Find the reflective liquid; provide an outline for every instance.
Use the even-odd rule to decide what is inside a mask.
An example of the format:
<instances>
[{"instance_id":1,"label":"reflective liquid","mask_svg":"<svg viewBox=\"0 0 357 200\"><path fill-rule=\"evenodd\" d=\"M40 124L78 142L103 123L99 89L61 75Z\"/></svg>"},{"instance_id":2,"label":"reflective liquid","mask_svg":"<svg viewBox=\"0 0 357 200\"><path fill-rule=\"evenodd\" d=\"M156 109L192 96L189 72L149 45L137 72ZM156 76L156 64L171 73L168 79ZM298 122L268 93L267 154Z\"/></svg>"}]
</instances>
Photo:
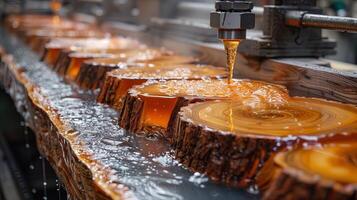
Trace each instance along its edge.
<instances>
[{"instance_id":1,"label":"reflective liquid","mask_svg":"<svg viewBox=\"0 0 357 200\"><path fill-rule=\"evenodd\" d=\"M290 167L296 170L303 171L309 174L317 174L320 176L329 180L333 180L343 184L357 183L357 174L356 176L357 168L357 139L354 135L344 141L334 141L330 143L325 144L318 148L300 149L288 152L288 153L278 156L277 163L285 167Z\"/></svg>"},{"instance_id":2,"label":"reflective liquid","mask_svg":"<svg viewBox=\"0 0 357 200\"><path fill-rule=\"evenodd\" d=\"M186 109L185 114L186 118L200 124L204 124L209 128L224 131L229 131L235 134L249 134L271 136L311 136L312 139L318 136L329 134L338 133L343 131L356 129L357 125L357 108L348 105L316 99L298 98L291 98L286 105L275 107L247 107L241 102L234 101L208 102L190 106Z\"/></svg>"},{"instance_id":3,"label":"reflective liquid","mask_svg":"<svg viewBox=\"0 0 357 200\"><path fill-rule=\"evenodd\" d=\"M237 51L240 41L241 40L223 40L223 41L227 56L227 66L229 70L228 82L229 84L232 82L234 70L234 67L236 59Z\"/></svg>"},{"instance_id":4,"label":"reflective liquid","mask_svg":"<svg viewBox=\"0 0 357 200\"><path fill-rule=\"evenodd\" d=\"M138 95L144 103L143 108L143 112L141 115L141 122L144 126L148 125L149 126L167 128L170 119L173 113L174 109L177 105L177 101L179 97L184 97L191 100L202 100L202 98L207 100L222 99L233 99L244 102L247 106L256 107L257 105L267 107L270 105L277 107L286 103L288 97L287 92L279 86L271 85L261 82L244 80L232 80L232 84L227 84L226 80L210 79L208 80L175 80L151 82L137 87L130 91L130 95L134 96ZM229 119L226 121L230 122L230 130L234 131L234 113L233 106L230 106L233 108L229 109Z\"/></svg>"}]
</instances>

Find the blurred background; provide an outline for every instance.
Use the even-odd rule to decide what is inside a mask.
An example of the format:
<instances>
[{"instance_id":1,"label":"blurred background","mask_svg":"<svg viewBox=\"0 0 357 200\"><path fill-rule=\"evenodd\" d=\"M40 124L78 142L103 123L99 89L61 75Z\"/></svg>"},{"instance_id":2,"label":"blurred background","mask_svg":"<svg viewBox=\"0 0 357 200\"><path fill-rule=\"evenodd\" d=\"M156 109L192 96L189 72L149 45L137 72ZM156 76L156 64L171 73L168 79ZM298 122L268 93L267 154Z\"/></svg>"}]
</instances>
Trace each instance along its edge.
<instances>
[{"instance_id":1,"label":"blurred background","mask_svg":"<svg viewBox=\"0 0 357 200\"><path fill-rule=\"evenodd\" d=\"M156 18L167 19L184 20L188 23L198 26L202 29L205 27L207 31L202 31L206 38L197 38L209 42L218 42L215 36L215 32L209 27L209 14L214 8L214 0L118 0L62 0L63 8L61 11L63 15L74 15L77 17L82 17L82 20L91 20L91 17L99 22L124 22L129 24L142 25L147 25L153 22L158 22ZM327 56L327 58L353 64L357 64L357 38L356 34L325 30L323 30L323 34L328 37L337 41L337 55ZM0 0L0 11L3 16L9 13L26 13L37 12L50 13L50 1L40 0ZM318 6L324 9L324 14L338 16L357 17L357 0L318 0ZM256 14L256 29L261 29L261 17L263 10L262 6L273 3L273 0L255 0L254 2L257 7L253 10Z\"/></svg>"}]
</instances>

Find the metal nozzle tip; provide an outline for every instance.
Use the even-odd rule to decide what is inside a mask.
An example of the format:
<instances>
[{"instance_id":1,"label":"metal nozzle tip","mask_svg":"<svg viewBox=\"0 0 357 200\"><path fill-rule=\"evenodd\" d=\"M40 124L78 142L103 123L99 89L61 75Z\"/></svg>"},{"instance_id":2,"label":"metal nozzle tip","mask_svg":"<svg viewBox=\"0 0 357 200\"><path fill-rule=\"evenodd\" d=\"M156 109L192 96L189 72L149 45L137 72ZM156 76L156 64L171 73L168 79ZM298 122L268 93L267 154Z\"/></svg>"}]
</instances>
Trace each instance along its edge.
<instances>
[{"instance_id":1,"label":"metal nozzle tip","mask_svg":"<svg viewBox=\"0 0 357 200\"><path fill-rule=\"evenodd\" d=\"M232 40L245 39L246 37L246 30L240 29L218 29L218 38L224 40Z\"/></svg>"}]
</instances>

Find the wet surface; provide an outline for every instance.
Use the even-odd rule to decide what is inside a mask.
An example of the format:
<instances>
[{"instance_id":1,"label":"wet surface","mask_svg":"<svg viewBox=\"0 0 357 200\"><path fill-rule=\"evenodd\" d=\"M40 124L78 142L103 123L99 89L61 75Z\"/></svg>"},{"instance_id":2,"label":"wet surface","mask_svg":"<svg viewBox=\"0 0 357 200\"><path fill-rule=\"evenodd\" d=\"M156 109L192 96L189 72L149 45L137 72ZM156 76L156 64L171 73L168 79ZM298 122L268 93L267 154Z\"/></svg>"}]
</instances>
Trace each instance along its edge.
<instances>
[{"instance_id":1,"label":"wet surface","mask_svg":"<svg viewBox=\"0 0 357 200\"><path fill-rule=\"evenodd\" d=\"M79 90L67 84L44 64L38 61L40 58L29 49L19 40L9 35L0 27L0 42L7 52L13 55L18 65L23 67L26 75L34 84L39 86L41 95L46 97L49 105L56 110L60 116L62 122L70 127L74 130L72 136L76 137L76 141L83 144L85 150L91 154L93 158L112 171L110 178L110 182L117 182L129 187L135 198L142 199L255 199L259 198L257 195L251 194L243 190L232 189L221 185L214 184L206 177L197 173L192 173L185 169L176 161L172 157L167 142L160 139L147 138L141 137L131 134L120 128L117 124L117 113L108 107L95 103L93 95L87 92ZM26 119L26 114L23 114Z\"/></svg>"}]
</instances>

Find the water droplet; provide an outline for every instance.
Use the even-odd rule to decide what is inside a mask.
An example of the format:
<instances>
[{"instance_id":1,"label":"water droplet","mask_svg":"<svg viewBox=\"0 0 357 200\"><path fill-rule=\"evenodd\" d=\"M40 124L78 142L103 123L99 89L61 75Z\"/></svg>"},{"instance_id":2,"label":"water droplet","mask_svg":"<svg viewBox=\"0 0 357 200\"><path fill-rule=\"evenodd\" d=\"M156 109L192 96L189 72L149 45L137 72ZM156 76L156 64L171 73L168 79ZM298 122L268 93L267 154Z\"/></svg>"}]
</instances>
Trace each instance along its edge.
<instances>
[{"instance_id":1,"label":"water droplet","mask_svg":"<svg viewBox=\"0 0 357 200\"><path fill-rule=\"evenodd\" d=\"M203 183L208 181L208 178L204 175L197 172L196 172L191 176L189 177L189 181L195 184L199 185Z\"/></svg>"},{"instance_id":2,"label":"water droplet","mask_svg":"<svg viewBox=\"0 0 357 200\"><path fill-rule=\"evenodd\" d=\"M252 194L258 194L259 192L258 186L257 185L253 185L249 187L248 187L247 191Z\"/></svg>"}]
</instances>

